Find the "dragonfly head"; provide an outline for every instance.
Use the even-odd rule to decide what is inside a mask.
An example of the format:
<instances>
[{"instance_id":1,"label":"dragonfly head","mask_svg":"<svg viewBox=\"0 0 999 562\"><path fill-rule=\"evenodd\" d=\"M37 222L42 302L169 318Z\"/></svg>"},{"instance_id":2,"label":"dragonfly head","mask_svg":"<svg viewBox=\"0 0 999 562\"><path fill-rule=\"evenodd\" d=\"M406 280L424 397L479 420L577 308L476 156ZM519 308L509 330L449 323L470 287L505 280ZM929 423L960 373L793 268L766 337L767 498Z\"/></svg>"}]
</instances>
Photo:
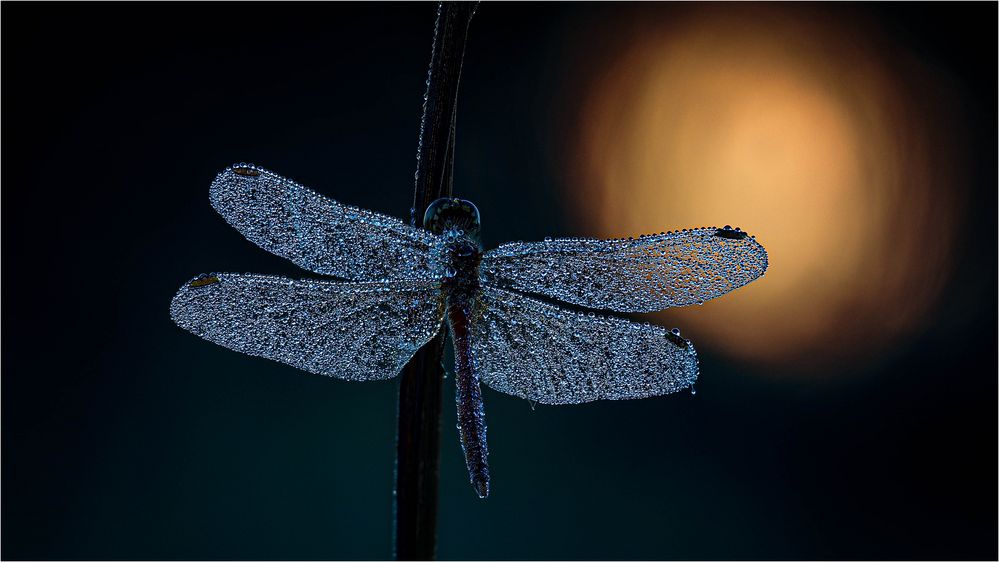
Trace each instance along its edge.
<instances>
[{"instance_id":1,"label":"dragonfly head","mask_svg":"<svg viewBox=\"0 0 999 562\"><path fill-rule=\"evenodd\" d=\"M442 198L434 201L428 207L423 220L424 227L437 234L441 234L449 230L459 230L469 237L478 242L480 233L480 222L479 213L475 205L471 201L455 198Z\"/></svg>"}]
</instances>

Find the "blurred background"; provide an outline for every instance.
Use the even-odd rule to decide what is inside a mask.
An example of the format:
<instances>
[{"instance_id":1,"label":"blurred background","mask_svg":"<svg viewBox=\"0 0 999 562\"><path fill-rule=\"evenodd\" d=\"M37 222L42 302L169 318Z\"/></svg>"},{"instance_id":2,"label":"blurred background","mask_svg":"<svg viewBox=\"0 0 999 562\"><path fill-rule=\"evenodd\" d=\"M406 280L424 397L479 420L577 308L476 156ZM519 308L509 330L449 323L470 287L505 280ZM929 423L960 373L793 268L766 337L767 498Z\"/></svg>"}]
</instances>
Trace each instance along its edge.
<instances>
[{"instance_id":1,"label":"blurred background","mask_svg":"<svg viewBox=\"0 0 999 562\"><path fill-rule=\"evenodd\" d=\"M454 424L452 379L445 382L439 554L444 559L936 559L997 558L997 351L996 4L486 4L472 23L459 97L455 193L476 202L482 212L485 245L555 236L617 237L699 226L740 226L770 251L766 277L707 304L642 318L682 330L700 352L699 392L644 400L533 409L525 402L486 389L493 495L480 502L469 485ZM230 352L180 330L169 321L168 302L179 285L200 272L229 271L308 275L246 241L211 209L206 193L216 173L233 162L254 161L341 201L408 218L421 107L435 4L59 5L4 3L3 18L2 558L10 559L374 559L390 557L396 383L346 383Z\"/></svg>"}]
</instances>

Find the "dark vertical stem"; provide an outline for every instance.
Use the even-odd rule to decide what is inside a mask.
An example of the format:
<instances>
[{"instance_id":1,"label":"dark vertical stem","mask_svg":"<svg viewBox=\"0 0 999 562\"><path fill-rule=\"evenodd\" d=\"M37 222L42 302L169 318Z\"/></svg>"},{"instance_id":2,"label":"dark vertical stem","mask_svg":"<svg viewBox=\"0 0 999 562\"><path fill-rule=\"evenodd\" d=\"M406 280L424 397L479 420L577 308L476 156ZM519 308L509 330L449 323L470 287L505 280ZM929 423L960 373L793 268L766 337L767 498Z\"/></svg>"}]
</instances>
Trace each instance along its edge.
<instances>
[{"instance_id":1,"label":"dark vertical stem","mask_svg":"<svg viewBox=\"0 0 999 562\"><path fill-rule=\"evenodd\" d=\"M418 351L403 370L399 392L396 473L394 505L394 555L397 560L428 560L436 557L439 468L443 369L441 363L444 341L443 332ZM469 24L478 3L441 2L438 9L418 150L413 207L416 220L421 226L424 212L432 200L451 195L452 191L457 91Z\"/></svg>"}]
</instances>

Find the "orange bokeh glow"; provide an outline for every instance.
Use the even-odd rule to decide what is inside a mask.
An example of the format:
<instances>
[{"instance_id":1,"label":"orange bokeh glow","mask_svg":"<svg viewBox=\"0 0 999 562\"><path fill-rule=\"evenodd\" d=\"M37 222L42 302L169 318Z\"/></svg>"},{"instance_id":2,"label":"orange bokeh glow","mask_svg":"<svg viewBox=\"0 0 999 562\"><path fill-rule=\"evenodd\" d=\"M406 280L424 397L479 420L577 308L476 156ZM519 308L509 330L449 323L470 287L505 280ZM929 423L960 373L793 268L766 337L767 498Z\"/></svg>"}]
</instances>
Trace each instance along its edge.
<instances>
[{"instance_id":1,"label":"orange bokeh glow","mask_svg":"<svg viewBox=\"0 0 999 562\"><path fill-rule=\"evenodd\" d=\"M780 370L804 364L834 366L869 356L924 325L949 270L948 256L960 203L945 186L961 180L948 120L932 102L948 95L944 78L932 76L914 60L879 46L876 29L788 11L782 5L722 5L693 8L670 21L626 16L600 25L624 38L592 73L576 117L577 134L568 164L571 196L578 218L597 227L596 235L612 237L680 228L731 224L753 233L769 252L771 266L764 278L702 306L663 312L657 321L680 327L697 345Z\"/></svg>"}]
</instances>

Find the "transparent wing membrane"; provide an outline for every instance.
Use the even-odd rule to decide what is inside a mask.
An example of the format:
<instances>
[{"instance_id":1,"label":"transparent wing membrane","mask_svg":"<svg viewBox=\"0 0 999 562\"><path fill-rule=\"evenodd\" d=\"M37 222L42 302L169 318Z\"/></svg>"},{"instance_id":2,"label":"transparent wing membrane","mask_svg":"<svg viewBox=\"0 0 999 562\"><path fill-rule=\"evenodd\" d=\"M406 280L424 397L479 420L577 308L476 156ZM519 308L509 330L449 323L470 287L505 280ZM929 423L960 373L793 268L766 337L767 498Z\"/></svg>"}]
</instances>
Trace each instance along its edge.
<instances>
[{"instance_id":1,"label":"transparent wing membrane","mask_svg":"<svg viewBox=\"0 0 999 562\"><path fill-rule=\"evenodd\" d=\"M528 297L499 289L484 286L478 299L472 327L472 350L474 363L484 383L495 390L546 404L568 404L602 400L636 399L672 393L689 386L697 379L698 371L696 353L692 345L677 334L660 327L611 317L603 317L564 310Z\"/></svg>"},{"instance_id":2,"label":"transparent wing membrane","mask_svg":"<svg viewBox=\"0 0 999 562\"><path fill-rule=\"evenodd\" d=\"M239 164L220 173L211 186L210 197L213 207L233 226L247 238L266 250L290 260L302 268L322 274L353 280L430 279L433 273L430 250L439 237L426 230L415 228L395 218L338 203L292 181L252 165Z\"/></svg>"},{"instance_id":3,"label":"transparent wing membrane","mask_svg":"<svg viewBox=\"0 0 999 562\"><path fill-rule=\"evenodd\" d=\"M350 380L386 379L396 375L415 352L437 333L444 316L440 287L433 283L408 281L357 283L344 283L315 280L298 280L262 275L220 273L200 276L181 287L171 303L171 317L182 328L224 347L250 355L268 358L314 373Z\"/></svg>"},{"instance_id":4,"label":"transparent wing membrane","mask_svg":"<svg viewBox=\"0 0 999 562\"><path fill-rule=\"evenodd\" d=\"M482 279L497 286L546 296L585 307L623 312L647 312L699 303L722 295L763 275L767 267L767 252L754 238L739 230L727 227L723 229L705 228L644 236L634 239L601 240L593 239L558 239L529 243L508 243L486 253L481 264Z\"/></svg>"}]
</instances>

